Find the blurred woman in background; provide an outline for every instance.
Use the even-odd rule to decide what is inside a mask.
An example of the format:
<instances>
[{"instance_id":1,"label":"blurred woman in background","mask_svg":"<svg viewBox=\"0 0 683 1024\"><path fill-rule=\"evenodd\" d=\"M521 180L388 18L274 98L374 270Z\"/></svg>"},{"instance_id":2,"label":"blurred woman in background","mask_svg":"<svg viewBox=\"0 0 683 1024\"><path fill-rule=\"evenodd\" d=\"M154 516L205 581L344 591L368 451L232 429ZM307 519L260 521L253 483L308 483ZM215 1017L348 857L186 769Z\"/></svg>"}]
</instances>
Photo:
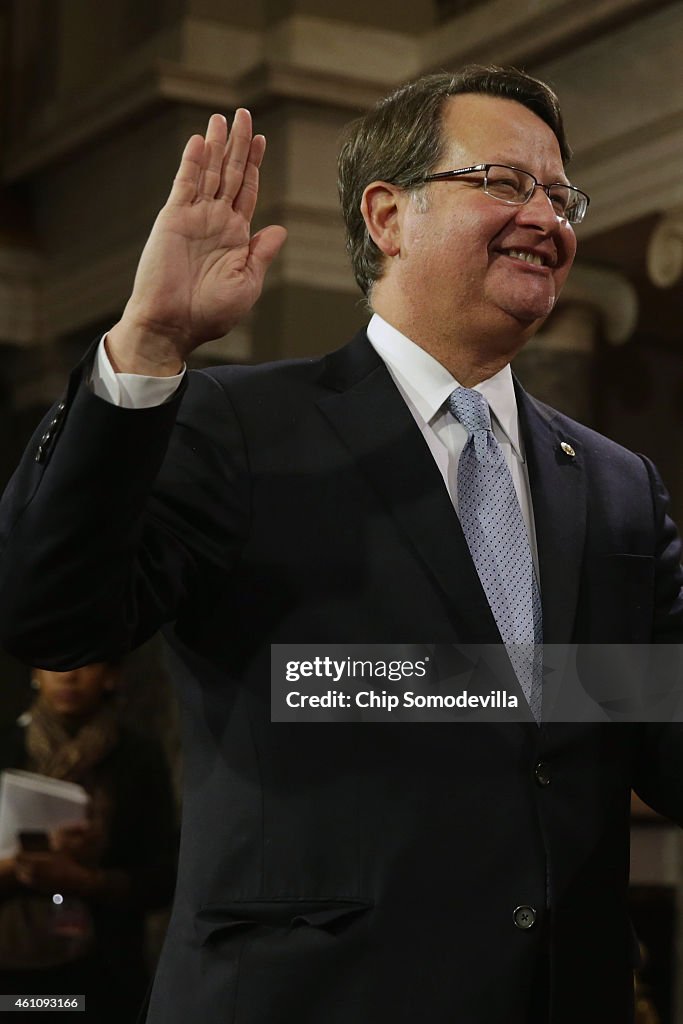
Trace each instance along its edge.
<instances>
[{"instance_id":1,"label":"blurred woman in background","mask_svg":"<svg viewBox=\"0 0 683 1024\"><path fill-rule=\"evenodd\" d=\"M169 904L174 886L176 845L174 805L166 762L159 744L121 726L114 694L121 674L117 665L99 663L62 673L40 670L32 672L37 695L29 710L0 739L0 770L18 768L82 785L90 797L88 821L65 825L0 863L0 993L32 995L86 994L86 1019L101 1024L134 1022L147 984L144 938L146 913Z\"/></svg>"}]
</instances>

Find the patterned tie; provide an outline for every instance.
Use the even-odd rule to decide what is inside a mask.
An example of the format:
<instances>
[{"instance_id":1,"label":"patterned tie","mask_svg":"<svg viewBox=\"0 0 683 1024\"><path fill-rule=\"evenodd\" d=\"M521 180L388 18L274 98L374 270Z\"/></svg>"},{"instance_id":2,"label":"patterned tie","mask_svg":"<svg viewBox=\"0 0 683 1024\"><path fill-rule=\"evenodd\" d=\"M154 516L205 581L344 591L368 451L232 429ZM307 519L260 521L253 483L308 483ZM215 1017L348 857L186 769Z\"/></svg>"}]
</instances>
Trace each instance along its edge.
<instances>
[{"instance_id":1,"label":"patterned tie","mask_svg":"<svg viewBox=\"0 0 683 1024\"><path fill-rule=\"evenodd\" d=\"M448 399L449 411L462 423L469 435L459 461L457 481L459 516L463 531L483 588L511 662L536 722L540 724L542 696L541 650L542 638L541 602L527 531L510 472L502 450L492 432L489 406L485 398L476 390L457 388Z\"/></svg>"}]
</instances>

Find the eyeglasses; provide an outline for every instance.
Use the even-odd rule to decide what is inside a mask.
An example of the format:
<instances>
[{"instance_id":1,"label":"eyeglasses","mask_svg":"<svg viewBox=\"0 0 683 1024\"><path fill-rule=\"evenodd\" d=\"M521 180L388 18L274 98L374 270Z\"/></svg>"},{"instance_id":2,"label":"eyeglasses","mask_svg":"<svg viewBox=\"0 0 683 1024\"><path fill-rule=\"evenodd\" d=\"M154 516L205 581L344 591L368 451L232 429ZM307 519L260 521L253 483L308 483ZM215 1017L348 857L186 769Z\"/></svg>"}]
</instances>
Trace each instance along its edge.
<instances>
[{"instance_id":1,"label":"eyeglasses","mask_svg":"<svg viewBox=\"0 0 683 1024\"><path fill-rule=\"evenodd\" d=\"M468 167L430 174L420 180L424 183L473 175L483 171L483 177L475 179L476 184L480 185L486 194L498 200L513 205L523 205L529 202L534 194L536 188L541 188L547 195L556 214L571 224L577 224L583 221L590 201L589 196L574 186L558 182L545 185L539 182L531 173L512 166L493 164L479 164Z\"/></svg>"}]
</instances>

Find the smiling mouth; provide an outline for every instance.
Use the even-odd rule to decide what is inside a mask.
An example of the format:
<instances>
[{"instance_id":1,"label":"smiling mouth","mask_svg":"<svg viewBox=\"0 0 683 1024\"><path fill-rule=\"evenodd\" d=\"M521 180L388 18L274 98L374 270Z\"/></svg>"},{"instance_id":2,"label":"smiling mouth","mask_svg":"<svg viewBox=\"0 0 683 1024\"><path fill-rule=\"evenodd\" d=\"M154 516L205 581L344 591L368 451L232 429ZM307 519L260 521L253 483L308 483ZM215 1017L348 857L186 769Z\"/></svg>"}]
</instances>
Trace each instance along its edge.
<instances>
[{"instance_id":1,"label":"smiling mouth","mask_svg":"<svg viewBox=\"0 0 683 1024\"><path fill-rule=\"evenodd\" d=\"M507 257L527 264L535 267L544 268L548 267L551 261L545 256L541 254L522 249L510 248L511 249L501 250L501 254Z\"/></svg>"}]
</instances>

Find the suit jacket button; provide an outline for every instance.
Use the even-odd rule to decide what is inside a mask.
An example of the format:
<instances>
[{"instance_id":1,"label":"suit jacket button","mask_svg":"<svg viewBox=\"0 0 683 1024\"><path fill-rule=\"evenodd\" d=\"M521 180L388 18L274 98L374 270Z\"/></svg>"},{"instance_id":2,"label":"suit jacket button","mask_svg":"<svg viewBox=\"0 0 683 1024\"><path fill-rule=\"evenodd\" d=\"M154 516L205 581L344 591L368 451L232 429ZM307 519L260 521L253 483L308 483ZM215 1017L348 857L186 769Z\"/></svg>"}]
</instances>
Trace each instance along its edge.
<instances>
[{"instance_id":1,"label":"suit jacket button","mask_svg":"<svg viewBox=\"0 0 683 1024\"><path fill-rule=\"evenodd\" d=\"M525 905L516 907L513 913L514 924L518 928L524 930L530 929L535 923L537 914L535 908Z\"/></svg>"},{"instance_id":2,"label":"suit jacket button","mask_svg":"<svg viewBox=\"0 0 683 1024\"><path fill-rule=\"evenodd\" d=\"M534 772L536 781L540 787L545 787L550 784L551 778L549 767L545 762L539 762L535 765Z\"/></svg>"}]
</instances>

